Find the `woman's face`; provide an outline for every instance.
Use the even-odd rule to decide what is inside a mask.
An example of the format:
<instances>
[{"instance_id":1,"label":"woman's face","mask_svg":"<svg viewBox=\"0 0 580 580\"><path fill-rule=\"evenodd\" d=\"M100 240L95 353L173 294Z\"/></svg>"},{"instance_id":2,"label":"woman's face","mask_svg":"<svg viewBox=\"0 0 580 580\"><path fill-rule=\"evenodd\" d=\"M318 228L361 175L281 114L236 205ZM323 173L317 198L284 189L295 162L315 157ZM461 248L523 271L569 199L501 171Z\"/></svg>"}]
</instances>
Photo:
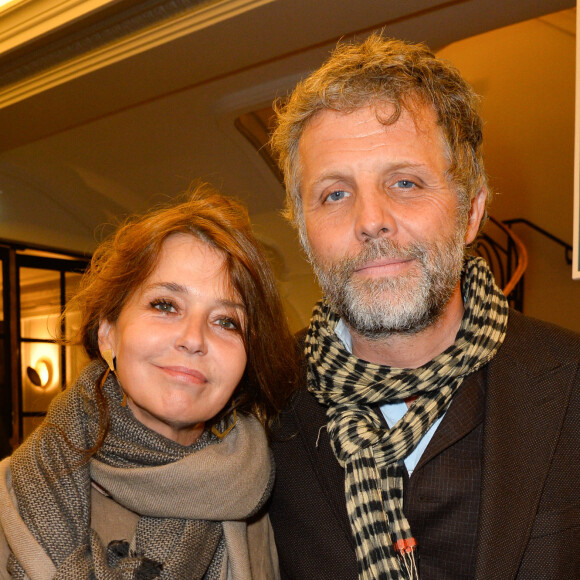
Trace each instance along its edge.
<instances>
[{"instance_id":1,"label":"woman's face","mask_svg":"<svg viewBox=\"0 0 580 580\"><path fill-rule=\"evenodd\" d=\"M155 269L124 306L116 323L102 321L99 328L99 344L101 351L111 348L116 361L116 373L128 400L128 404L137 419L147 426L165 436L184 445L192 444L202 432L204 424L225 407L244 373L247 358L241 334L245 319L245 307L228 287L224 256L192 235L172 234L164 243Z\"/></svg>"}]
</instances>

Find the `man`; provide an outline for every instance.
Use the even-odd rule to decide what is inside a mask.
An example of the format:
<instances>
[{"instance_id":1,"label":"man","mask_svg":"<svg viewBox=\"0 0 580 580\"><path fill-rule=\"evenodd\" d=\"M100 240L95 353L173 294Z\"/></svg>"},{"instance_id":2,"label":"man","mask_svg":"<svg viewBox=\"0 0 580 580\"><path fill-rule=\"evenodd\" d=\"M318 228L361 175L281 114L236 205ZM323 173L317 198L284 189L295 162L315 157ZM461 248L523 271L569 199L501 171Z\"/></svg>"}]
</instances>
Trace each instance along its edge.
<instances>
[{"instance_id":1,"label":"man","mask_svg":"<svg viewBox=\"0 0 580 580\"><path fill-rule=\"evenodd\" d=\"M326 63L298 86L278 114L278 126L271 140L284 172L288 194L288 210L323 290L323 301L317 305L304 340L307 381L284 414L273 444L278 472L270 509L284 578L303 579L565 579L580 578L580 437L580 337L512 311L482 258L465 258L465 248L474 241L485 216L488 194L481 153L482 131L475 93L452 66L435 58L425 47L372 36L360 45L340 45Z\"/></svg>"}]
</instances>

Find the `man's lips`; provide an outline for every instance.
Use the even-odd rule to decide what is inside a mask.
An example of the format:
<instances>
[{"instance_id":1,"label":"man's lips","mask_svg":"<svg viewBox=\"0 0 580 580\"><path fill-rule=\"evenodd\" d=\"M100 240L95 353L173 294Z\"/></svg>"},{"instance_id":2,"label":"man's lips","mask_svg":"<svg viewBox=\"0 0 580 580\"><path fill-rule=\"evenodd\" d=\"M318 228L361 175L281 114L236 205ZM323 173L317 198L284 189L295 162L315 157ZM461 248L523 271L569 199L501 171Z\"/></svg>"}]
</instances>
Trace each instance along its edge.
<instances>
[{"instance_id":1,"label":"man's lips","mask_svg":"<svg viewBox=\"0 0 580 580\"><path fill-rule=\"evenodd\" d=\"M367 262L355 269L355 273L366 275L396 273L405 269L414 258L380 258L380 259Z\"/></svg>"},{"instance_id":2,"label":"man's lips","mask_svg":"<svg viewBox=\"0 0 580 580\"><path fill-rule=\"evenodd\" d=\"M185 382L189 382L195 384L201 384L207 382L207 377L202 373L194 369L182 366L160 366L159 368L164 372L172 377Z\"/></svg>"}]
</instances>

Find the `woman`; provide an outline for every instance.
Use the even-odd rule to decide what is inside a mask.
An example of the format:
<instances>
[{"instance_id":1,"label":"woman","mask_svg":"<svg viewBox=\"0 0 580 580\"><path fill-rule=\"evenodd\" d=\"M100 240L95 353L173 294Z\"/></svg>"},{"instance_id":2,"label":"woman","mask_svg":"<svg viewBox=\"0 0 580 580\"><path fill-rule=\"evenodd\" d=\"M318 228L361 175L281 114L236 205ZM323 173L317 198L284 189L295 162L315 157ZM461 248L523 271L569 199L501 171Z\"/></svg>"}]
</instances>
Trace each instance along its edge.
<instances>
[{"instance_id":1,"label":"woman","mask_svg":"<svg viewBox=\"0 0 580 580\"><path fill-rule=\"evenodd\" d=\"M262 509L271 489L274 473L264 431L281 408L296 380L295 346L286 325L274 278L252 235L247 215L239 206L215 193L198 190L183 204L131 220L97 250L70 310L81 312L80 339L92 361L74 385L55 398L42 425L0 467L0 578L117 579L278 578L277 558L267 516Z\"/></svg>"}]
</instances>

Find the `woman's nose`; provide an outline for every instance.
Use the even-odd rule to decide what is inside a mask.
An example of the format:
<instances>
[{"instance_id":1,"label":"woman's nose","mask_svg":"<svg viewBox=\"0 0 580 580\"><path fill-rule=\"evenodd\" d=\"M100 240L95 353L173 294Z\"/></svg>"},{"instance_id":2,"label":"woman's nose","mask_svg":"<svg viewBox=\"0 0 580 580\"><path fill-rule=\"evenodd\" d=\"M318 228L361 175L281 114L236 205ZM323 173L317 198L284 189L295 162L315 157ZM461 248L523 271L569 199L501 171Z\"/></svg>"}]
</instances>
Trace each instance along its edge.
<instances>
[{"instance_id":1,"label":"woman's nose","mask_svg":"<svg viewBox=\"0 0 580 580\"><path fill-rule=\"evenodd\" d=\"M205 354L207 351L207 338L206 334L207 330L206 325L204 320L197 316L191 315L184 318L179 326L176 341L176 347L177 349L186 351L191 354Z\"/></svg>"}]
</instances>

